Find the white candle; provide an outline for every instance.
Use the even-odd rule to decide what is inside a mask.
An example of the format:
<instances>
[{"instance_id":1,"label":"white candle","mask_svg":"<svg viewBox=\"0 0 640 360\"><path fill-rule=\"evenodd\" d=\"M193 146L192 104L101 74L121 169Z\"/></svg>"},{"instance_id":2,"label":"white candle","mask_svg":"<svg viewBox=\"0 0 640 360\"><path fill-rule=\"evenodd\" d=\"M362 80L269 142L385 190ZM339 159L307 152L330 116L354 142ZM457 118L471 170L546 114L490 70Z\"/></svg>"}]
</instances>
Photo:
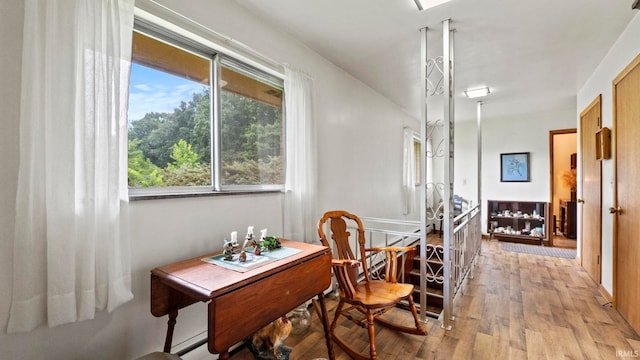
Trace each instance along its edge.
<instances>
[{"instance_id":1,"label":"white candle","mask_svg":"<svg viewBox=\"0 0 640 360\"><path fill-rule=\"evenodd\" d=\"M267 234L267 229L265 229L267 228L263 229L260 231L261 235L260 239L262 239L266 238Z\"/></svg>"},{"instance_id":2,"label":"white candle","mask_svg":"<svg viewBox=\"0 0 640 360\"><path fill-rule=\"evenodd\" d=\"M253 235L253 231L254 227L252 226L248 226L247 235Z\"/></svg>"},{"instance_id":3,"label":"white candle","mask_svg":"<svg viewBox=\"0 0 640 360\"><path fill-rule=\"evenodd\" d=\"M237 231L233 231L232 233L231 231L231 242L234 244L238 243L237 242Z\"/></svg>"}]
</instances>

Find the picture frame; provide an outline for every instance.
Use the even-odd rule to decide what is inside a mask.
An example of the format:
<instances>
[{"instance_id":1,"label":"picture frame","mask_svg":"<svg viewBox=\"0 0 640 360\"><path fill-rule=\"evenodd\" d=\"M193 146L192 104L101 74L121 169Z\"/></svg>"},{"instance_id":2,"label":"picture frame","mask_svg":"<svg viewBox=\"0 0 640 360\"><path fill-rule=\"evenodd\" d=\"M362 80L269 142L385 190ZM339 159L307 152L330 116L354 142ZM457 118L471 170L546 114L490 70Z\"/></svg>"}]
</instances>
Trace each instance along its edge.
<instances>
[{"instance_id":1,"label":"picture frame","mask_svg":"<svg viewBox=\"0 0 640 360\"><path fill-rule=\"evenodd\" d=\"M501 182L530 182L530 152L520 152L518 153L500 153L500 174Z\"/></svg>"}]
</instances>

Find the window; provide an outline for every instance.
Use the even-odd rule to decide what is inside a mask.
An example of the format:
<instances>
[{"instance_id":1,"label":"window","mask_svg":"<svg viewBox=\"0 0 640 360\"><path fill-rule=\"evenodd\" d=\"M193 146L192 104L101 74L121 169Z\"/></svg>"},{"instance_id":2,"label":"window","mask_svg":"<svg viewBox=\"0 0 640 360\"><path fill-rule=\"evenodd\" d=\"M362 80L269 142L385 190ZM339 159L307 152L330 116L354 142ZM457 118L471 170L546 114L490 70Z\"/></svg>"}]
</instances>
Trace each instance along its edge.
<instances>
[{"instance_id":1,"label":"window","mask_svg":"<svg viewBox=\"0 0 640 360\"><path fill-rule=\"evenodd\" d=\"M183 38L141 28L138 23L133 37L132 62L129 101L128 181L131 195L182 193L202 193L229 190L263 190L282 189L284 181L283 81L224 54L217 53Z\"/></svg>"},{"instance_id":2,"label":"window","mask_svg":"<svg viewBox=\"0 0 640 360\"><path fill-rule=\"evenodd\" d=\"M221 180L221 186L238 185L242 186L258 184L263 185L284 183L283 151L284 147L282 143L283 123L282 89L264 82L234 66L233 62L223 59L221 69L220 113L221 133L221 161L222 165Z\"/></svg>"}]
</instances>

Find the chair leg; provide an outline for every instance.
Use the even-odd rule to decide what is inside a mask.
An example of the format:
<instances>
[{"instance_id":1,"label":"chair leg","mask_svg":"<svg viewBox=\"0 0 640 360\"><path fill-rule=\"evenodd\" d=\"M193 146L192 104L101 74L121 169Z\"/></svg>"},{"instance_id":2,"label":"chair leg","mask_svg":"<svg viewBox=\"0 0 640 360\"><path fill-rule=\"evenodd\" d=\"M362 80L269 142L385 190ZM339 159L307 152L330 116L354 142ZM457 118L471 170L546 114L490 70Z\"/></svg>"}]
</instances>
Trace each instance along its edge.
<instances>
[{"instance_id":1,"label":"chair leg","mask_svg":"<svg viewBox=\"0 0 640 360\"><path fill-rule=\"evenodd\" d=\"M335 311L333 320L330 326L330 333L333 337L333 334L335 330L339 316L340 316L344 305L344 301L342 300L340 300L338 306L337 306Z\"/></svg>"},{"instance_id":2,"label":"chair leg","mask_svg":"<svg viewBox=\"0 0 640 360\"><path fill-rule=\"evenodd\" d=\"M370 344L370 358L373 360L377 359L377 355L375 345L375 336L374 321L374 317L370 309L367 309L367 320L369 336Z\"/></svg>"},{"instance_id":3,"label":"chair leg","mask_svg":"<svg viewBox=\"0 0 640 360\"><path fill-rule=\"evenodd\" d=\"M413 316L416 329L420 332L420 334L426 335L427 331L422 325L419 321L417 311L414 302L411 295L406 299L408 300L410 309Z\"/></svg>"},{"instance_id":4,"label":"chair leg","mask_svg":"<svg viewBox=\"0 0 640 360\"><path fill-rule=\"evenodd\" d=\"M339 316L344 314L342 313L345 303L343 300L341 300L336 308L333 320L330 326L330 330L331 340L336 344L344 351L353 359L360 360L370 360L365 356L358 352L336 335L335 330ZM344 316L348 318L347 314ZM370 336L373 334L371 332Z\"/></svg>"}]
</instances>

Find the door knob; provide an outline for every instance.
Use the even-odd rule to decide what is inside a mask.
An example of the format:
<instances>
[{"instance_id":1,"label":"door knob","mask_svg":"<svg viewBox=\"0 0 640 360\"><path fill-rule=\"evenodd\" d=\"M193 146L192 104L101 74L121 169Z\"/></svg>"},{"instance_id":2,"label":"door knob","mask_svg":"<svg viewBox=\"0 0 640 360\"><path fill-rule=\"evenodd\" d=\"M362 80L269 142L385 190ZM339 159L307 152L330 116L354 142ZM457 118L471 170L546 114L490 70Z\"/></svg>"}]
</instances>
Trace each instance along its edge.
<instances>
[{"instance_id":1,"label":"door knob","mask_svg":"<svg viewBox=\"0 0 640 360\"><path fill-rule=\"evenodd\" d=\"M584 200L582 199L577 199L577 202L580 203L584 203Z\"/></svg>"},{"instance_id":2,"label":"door knob","mask_svg":"<svg viewBox=\"0 0 640 360\"><path fill-rule=\"evenodd\" d=\"M613 214L622 214L622 209L619 207L610 207L609 210L610 213Z\"/></svg>"}]
</instances>

